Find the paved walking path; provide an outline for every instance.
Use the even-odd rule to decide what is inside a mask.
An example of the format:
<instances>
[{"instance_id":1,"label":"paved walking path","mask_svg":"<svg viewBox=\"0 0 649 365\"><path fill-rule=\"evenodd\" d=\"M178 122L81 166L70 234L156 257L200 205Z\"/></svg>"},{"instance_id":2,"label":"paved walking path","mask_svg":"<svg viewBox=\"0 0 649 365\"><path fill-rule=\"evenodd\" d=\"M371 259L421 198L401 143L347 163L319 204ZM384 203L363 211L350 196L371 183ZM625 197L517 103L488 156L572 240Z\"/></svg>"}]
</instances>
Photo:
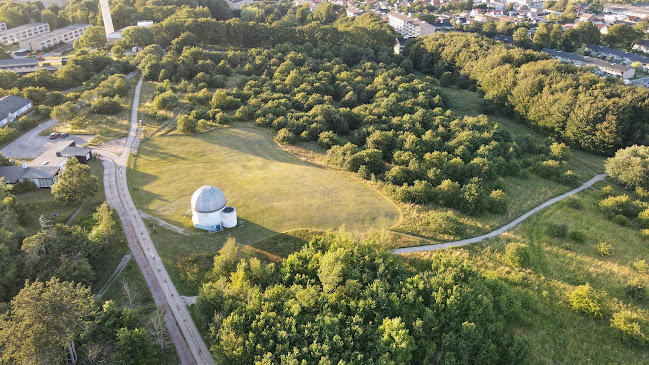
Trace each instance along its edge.
<instances>
[{"instance_id":1,"label":"paved walking path","mask_svg":"<svg viewBox=\"0 0 649 365\"><path fill-rule=\"evenodd\" d=\"M184 301L178 293L171 280L161 260L130 195L126 177L126 169L128 158L135 140L138 124L137 115L142 79L140 79L135 89L131 119L130 131L122 152L119 156L101 151L102 162L104 166L104 181L107 200L112 208L116 210L124 229L129 247L140 268L151 291L156 305L165 309L165 319L169 332L182 364L215 364L210 353L191 318Z\"/></svg>"},{"instance_id":2,"label":"paved walking path","mask_svg":"<svg viewBox=\"0 0 649 365\"><path fill-rule=\"evenodd\" d=\"M401 248L393 251L396 254L401 254L439 250L451 247L458 247L481 242L486 239L498 236L503 233L511 229L537 212L545 208L569 197L590 187L597 182L605 179L607 175L605 174L601 174L594 177L580 186L570 191L550 199L529 211L510 223L498 229L483 235L467 239L437 244Z\"/></svg>"},{"instance_id":3,"label":"paved walking path","mask_svg":"<svg viewBox=\"0 0 649 365\"><path fill-rule=\"evenodd\" d=\"M148 214L147 213L140 210L139 212L141 217L145 218L151 221L155 221L157 224L177 233L188 236L192 234L185 229L177 226L167 222L164 220L152 215Z\"/></svg>"}]
</instances>

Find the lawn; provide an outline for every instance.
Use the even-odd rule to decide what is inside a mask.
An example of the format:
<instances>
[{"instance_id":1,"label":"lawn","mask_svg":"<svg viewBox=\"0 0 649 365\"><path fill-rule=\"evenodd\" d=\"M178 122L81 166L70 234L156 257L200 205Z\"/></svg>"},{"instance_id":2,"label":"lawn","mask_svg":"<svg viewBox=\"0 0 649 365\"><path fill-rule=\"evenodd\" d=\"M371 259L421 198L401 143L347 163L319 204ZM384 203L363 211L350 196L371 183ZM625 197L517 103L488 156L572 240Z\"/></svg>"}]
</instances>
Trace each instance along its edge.
<instances>
[{"instance_id":1,"label":"lawn","mask_svg":"<svg viewBox=\"0 0 649 365\"><path fill-rule=\"evenodd\" d=\"M649 260L649 252L636 227L624 227L610 221L599 211L598 204L602 197L596 189L589 189L577 195L583 206L579 209L572 208L566 200L542 211L508 233L476 246L447 250L453 254L468 259L487 275L501 277L528 296L524 317L513 329L528 338L531 346L532 363L538 364L557 363L630 364L649 363L649 353L642 348L624 345L622 341L609 326L609 319L612 311L627 308L649 320L649 305L648 301L633 301L625 292L624 287L631 278L638 275L631 267L635 260ZM590 319L573 312L568 301L568 294L574 287L589 282L594 288L608 293L610 311L600 320ZM511 242L523 242L530 246L532 262L529 268L518 269L508 264L504 257L504 247ZM580 243L567 237L559 238L550 235L548 229L550 223L567 225L569 232L580 231L586 236L585 242ZM612 245L611 256L601 256L595 247L602 241ZM424 253L410 256L424 261L431 253ZM605 183L598 183L597 188L601 187Z\"/></svg>"},{"instance_id":2,"label":"lawn","mask_svg":"<svg viewBox=\"0 0 649 365\"><path fill-rule=\"evenodd\" d=\"M354 179L301 161L278 147L268 132L247 126L232 126L192 136L169 135L156 137L142 143L128 173L128 179L133 198L138 208L163 219L172 224L189 229L193 234L187 237L158 227L152 235L168 268L177 257L191 253L216 253L228 236L235 237L240 243L251 244L279 233L298 228L313 229L337 229L342 226L351 231L366 231L370 229L386 229L398 223L400 215L395 205L376 191ZM235 206L240 222L239 226L221 233L211 234L193 228L190 215L190 198L194 191L202 185L215 185L224 192L229 204Z\"/></svg>"}]
</instances>

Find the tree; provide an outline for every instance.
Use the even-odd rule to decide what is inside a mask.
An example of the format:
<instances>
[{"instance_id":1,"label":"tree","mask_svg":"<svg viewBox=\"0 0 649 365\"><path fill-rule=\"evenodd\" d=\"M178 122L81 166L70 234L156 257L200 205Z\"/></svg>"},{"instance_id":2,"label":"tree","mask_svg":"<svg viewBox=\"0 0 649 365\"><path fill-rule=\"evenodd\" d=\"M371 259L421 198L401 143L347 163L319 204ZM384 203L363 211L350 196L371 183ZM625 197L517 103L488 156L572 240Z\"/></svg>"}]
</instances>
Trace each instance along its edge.
<instances>
[{"instance_id":1,"label":"tree","mask_svg":"<svg viewBox=\"0 0 649 365\"><path fill-rule=\"evenodd\" d=\"M345 9L341 6L330 2L320 2L316 8L313 14L314 21L319 21L324 24L328 24L332 23L339 18L345 13Z\"/></svg>"},{"instance_id":2,"label":"tree","mask_svg":"<svg viewBox=\"0 0 649 365\"><path fill-rule=\"evenodd\" d=\"M0 345L3 349L1 359L8 363L29 363L49 364L65 362L64 351L66 347L71 363L76 365L77 357L75 342L92 324L91 320L96 311L90 288L71 282L62 282L55 277L45 283L38 281L28 283L11 302L11 311L6 315L0 317Z\"/></svg>"},{"instance_id":3,"label":"tree","mask_svg":"<svg viewBox=\"0 0 649 365\"><path fill-rule=\"evenodd\" d=\"M143 27L133 27L126 29L122 32L122 40L123 44L127 47L135 47L133 46L145 47L149 45L154 43L154 38L153 34L149 28Z\"/></svg>"},{"instance_id":4,"label":"tree","mask_svg":"<svg viewBox=\"0 0 649 365\"><path fill-rule=\"evenodd\" d=\"M596 1L598 0L592 2L587 6L588 11L593 13L598 14L603 12L604 8L603 4L599 1Z\"/></svg>"},{"instance_id":5,"label":"tree","mask_svg":"<svg viewBox=\"0 0 649 365\"><path fill-rule=\"evenodd\" d=\"M112 97L104 96L99 96L90 103L91 109L93 113L109 115L113 115L117 113L122 109L122 105L119 96Z\"/></svg>"},{"instance_id":6,"label":"tree","mask_svg":"<svg viewBox=\"0 0 649 365\"><path fill-rule=\"evenodd\" d=\"M90 262L97 259L102 245L89 240L86 233L82 231L77 227L69 227L59 224L24 239L21 249L26 253L25 262L25 271L27 276L34 279L47 280L53 276L68 281L73 281L88 285L93 283L96 274Z\"/></svg>"},{"instance_id":7,"label":"tree","mask_svg":"<svg viewBox=\"0 0 649 365\"><path fill-rule=\"evenodd\" d=\"M76 103L71 101L69 101L54 107L50 115L54 119L61 121L69 121L79 116L80 109Z\"/></svg>"},{"instance_id":8,"label":"tree","mask_svg":"<svg viewBox=\"0 0 649 365\"><path fill-rule=\"evenodd\" d=\"M146 330L137 328L132 330L125 328L121 328L117 333L117 341L115 345L115 363L121 365L153 365L158 364L158 353L153 344L147 336Z\"/></svg>"},{"instance_id":9,"label":"tree","mask_svg":"<svg viewBox=\"0 0 649 365\"><path fill-rule=\"evenodd\" d=\"M379 353L382 354L380 362L386 364L400 364L405 365L411 363L412 356L415 346L414 339L409 334L408 330L402 320L398 317L393 319L388 318L384 318L382 323L378 328L380 337Z\"/></svg>"},{"instance_id":10,"label":"tree","mask_svg":"<svg viewBox=\"0 0 649 365\"><path fill-rule=\"evenodd\" d=\"M533 38L533 42L537 49L548 48L550 47L552 42L551 35L552 29L548 23L541 23L537 29L535 33Z\"/></svg>"},{"instance_id":11,"label":"tree","mask_svg":"<svg viewBox=\"0 0 649 365\"><path fill-rule=\"evenodd\" d=\"M154 344L158 346L162 350L172 345L172 342L169 336L166 326L164 316L166 311L162 308L156 308L151 314L148 319L146 327L147 334Z\"/></svg>"},{"instance_id":12,"label":"tree","mask_svg":"<svg viewBox=\"0 0 649 365\"><path fill-rule=\"evenodd\" d=\"M523 27L520 27L515 30L513 34L513 39L516 45L520 46L524 46L529 42L529 38L527 29Z\"/></svg>"},{"instance_id":13,"label":"tree","mask_svg":"<svg viewBox=\"0 0 649 365\"><path fill-rule=\"evenodd\" d=\"M99 188L99 182L97 176L92 174L88 165L82 164L75 158L68 158L65 164L65 168L59 173L57 182L52 186L51 191L56 200L66 202L77 202L85 199L96 193Z\"/></svg>"},{"instance_id":14,"label":"tree","mask_svg":"<svg viewBox=\"0 0 649 365\"><path fill-rule=\"evenodd\" d=\"M649 189L649 147L645 146L639 146L635 145L617 151L614 157L607 159L605 165L607 174L623 183L628 187L641 187L645 189Z\"/></svg>"},{"instance_id":15,"label":"tree","mask_svg":"<svg viewBox=\"0 0 649 365\"><path fill-rule=\"evenodd\" d=\"M94 26L86 29L82 36L76 41L74 45L75 49L88 48L94 48L101 49L107 44L107 40L104 28L98 26Z\"/></svg>"},{"instance_id":16,"label":"tree","mask_svg":"<svg viewBox=\"0 0 649 365\"><path fill-rule=\"evenodd\" d=\"M197 122L195 119L188 115L183 115L177 118L177 129L179 133L184 134L191 134L196 133L197 129Z\"/></svg>"},{"instance_id":17,"label":"tree","mask_svg":"<svg viewBox=\"0 0 649 365\"><path fill-rule=\"evenodd\" d=\"M101 205L97 207L96 212L93 214L93 218L96 222L89 235L89 238L95 242L107 242L107 241L115 238L118 232L117 226L118 227L114 212L111 210L106 201L104 201Z\"/></svg>"},{"instance_id":18,"label":"tree","mask_svg":"<svg viewBox=\"0 0 649 365\"><path fill-rule=\"evenodd\" d=\"M608 32L604 35L602 37L603 42L609 46L615 48L630 48L637 40L641 39L643 35L638 33L634 28L629 26L625 24L615 24L608 28Z\"/></svg>"}]
</instances>

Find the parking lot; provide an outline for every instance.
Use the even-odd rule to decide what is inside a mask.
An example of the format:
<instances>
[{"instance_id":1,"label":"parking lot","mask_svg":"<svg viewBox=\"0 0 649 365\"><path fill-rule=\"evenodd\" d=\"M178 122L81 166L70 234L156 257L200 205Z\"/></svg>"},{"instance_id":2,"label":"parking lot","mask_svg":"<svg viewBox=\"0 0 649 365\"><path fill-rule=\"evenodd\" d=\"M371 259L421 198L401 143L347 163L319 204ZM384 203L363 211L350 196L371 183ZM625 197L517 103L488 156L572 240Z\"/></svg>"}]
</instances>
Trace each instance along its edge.
<instances>
[{"instance_id":1,"label":"parking lot","mask_svg":"<svg viewBox=\"0 0 649 365\"><path fill-rule=\"evenodd\" d=\"M83 146L93 137L90 135L70 135L65 138L58 137L58 138L52 140L47 136L43 136L39 135L41 132L55 124L56 120L50 119L50 120L29 131L2 149L0 151L5 157L16 159L32 159L37 157L40 155L55 143L61 140L74 140L77 146Z\"/></svg>"}]
</instances>

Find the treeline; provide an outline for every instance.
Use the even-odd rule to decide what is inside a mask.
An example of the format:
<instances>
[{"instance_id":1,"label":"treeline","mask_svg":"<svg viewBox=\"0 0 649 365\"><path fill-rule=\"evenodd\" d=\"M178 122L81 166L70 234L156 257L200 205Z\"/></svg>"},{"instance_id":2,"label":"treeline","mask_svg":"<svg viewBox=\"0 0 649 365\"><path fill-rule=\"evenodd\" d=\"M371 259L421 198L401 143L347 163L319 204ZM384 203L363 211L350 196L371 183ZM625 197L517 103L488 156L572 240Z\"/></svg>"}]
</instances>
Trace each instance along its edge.
<instances>
[{"instance_id":1,"label":"treeline","mask_svg":"<svg viewBox=\"0 0 649 365\"><path fill-rule=\"evenodd\" d=\"M401 201L425 204L433 202L471 214L478 214L488 211L503 213L507 204L501 177L525 175L528 168L542 176L571 185L577 181L576 176L566 169L567 148L558 146L552 151L549 144L537 144L527 137L514 142L506 131L483 116L458 118L446 110L432 78L421 79L410 73L412 66L408 59L398 66L388 50L377 53L367 49L350 46L337 47L283 44L271 49L253 49L246 51L210 52L194 48L185 48L180 56L170 54L163 56L157 46L149 46L136 57L144 76L166 81L158 88L154 104L158 109L173 109L178 101L174 94L179 88L186 92L193 110L177 119L179 133L191 133L231 121L254 121L257 125L277 131L276 140L281 143L296 143L302 141L316 141L328 151L329 161L366 179L382 180L388 191ZM247 76L238 88L209 91L208 87L223 87L226 75L235 74ZM169 79L181 82L172 84Z\"/></svg>"},{"instance_id":2,"label":"treeline","mask_svg":"<svg viewBox=\"0 0 649 365\"><path fill-rule=\"evenodd\" d=\"M649 143L649 90L625 85L615 79L599 77L586 70L552 60L540 53L508 47L477 35L462 33L447 33L419 39L412 43L407 52L416 69L439 76L448 71L469 77L484 94L484 106L486 110L506 112L547 134L564 140L583 149L602 154L611 154L620 148L628 145Z\"/></svg>"},{"instance_id":3,"label":"treeline","mask_svg":"<svg viewBox=\"0 0 649 365\"><path fill-rule=\"evenodd\" d=\"M232 240L228 241L215 258L210 280L200 289L197 307L199 321L209 333L210 348L216 361L229 364L278 363L451 364L522 364L528 359L528 345L524 340L510 333L506 326L521 317L526 298L499 280L484 277L467 263L446 255L436 255L420 273L407 267L395 256L379 248L379 244L371 241L357 242L341 234L329 234L315 238L298 252L292 254L280 264L265 264Z\"/></svg>"},{"instance_id":4,"label":"treeline","mask_svg":"<svg viewBox=\"0 0 649 365\"><path fill-rule=\"evenodd\" d=\"M238 19L233 19L226 21L220 21L210 18L170 18L158 24L154 24L150 29L156 35L155 43L163 47L170 45L172 41L179 37L186 32L193 34L202 45L229 46L248 48L255 47L272 47L278 44L289 42L297 44L306 44L348 45L373 48L391 46L394 40L391 29L375 15L367 14L351 21L340 21L333 24L326 24L305 21L305 25L299 22L277 22L271 23L245 22Z\"/></svg>"}]
</instances>

